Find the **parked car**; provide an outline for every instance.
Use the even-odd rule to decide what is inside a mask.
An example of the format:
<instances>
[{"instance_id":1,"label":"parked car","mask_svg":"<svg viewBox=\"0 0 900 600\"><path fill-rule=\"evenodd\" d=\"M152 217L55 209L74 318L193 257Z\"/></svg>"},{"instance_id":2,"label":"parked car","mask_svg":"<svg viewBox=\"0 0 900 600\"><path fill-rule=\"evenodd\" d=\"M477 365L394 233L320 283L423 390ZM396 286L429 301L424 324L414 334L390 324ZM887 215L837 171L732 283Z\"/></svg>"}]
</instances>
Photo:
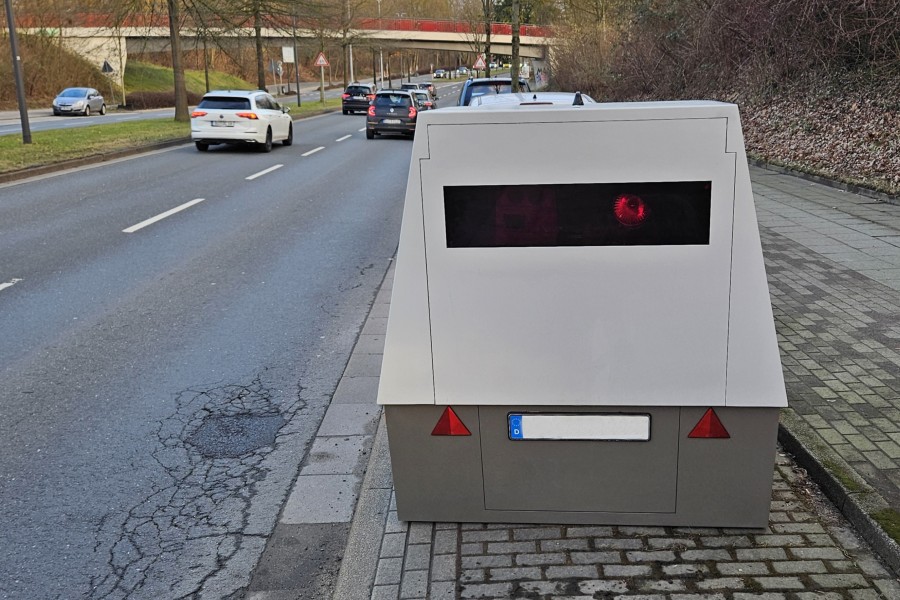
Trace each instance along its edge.
<instances>
[{"instance_id":1,"label":"parked car","mask_svg":"<svg viewBox=\"0 0 900 600\"><path fill-rule=\"evenodd\" d=\"M437 108L437 104L426 89L416 89L412 91L415 97L418 110L431 110Z\"/></svg>"},{"instance_id":2,"label":"parked car","mask_svg":"<svg viewBox=\"0 0 900 600\"><path fill-rule=\"evenodd\" d=\"M53 100L52 107L54 115L71 114L81 114L88 117L92 112L96 112L102 115L106 115L106 105L103 97L95 88L77 87L67 88L60 92L57 97Z\"/></svg>"},{"instance_id":3,"label":"parked car","mask_svg":"<svg viewBox=\"0 0 900 600\"><path fill-rule=\"evenodd\" d=\"M464 66L458 66L457 70L461 77L462 76L467 76L469 72L468 68Z\"/></svg>"},{"instance_id":4,"label":"parked car","mask_svg":"<svg viewBox=\"0 0 900 600\"><path fill-rule=\"evenodd\" d=\"M360 111L366 112L370 103L375 98L375 92L374 85L368 84L361 84L358 82L354 82L347 87L342 95L342 111L344 115Z\"/></svg>"},{"instance_id":5,"label":"parked car","mask_svg":"<svg viewBox=\"0 0 900 600\"><path fill-rule=\"evenodd\" d=\"M509 77L496 77L492 78L479 78L469 79L464 82L458 101L458 106L468 106L473 98L479 96L487 94L502 94L511 92L512 79ZM531 91L530 87L526 79L520 77L519 82L521 91L526 92Z\"/></svg>"},{"instance_id":6,"label":"parked car","mask_svg":"<svg viewBox=\"0 0 900 600\"><path fill-rule=\"evenodd\" d=\"M270 152L274 141L279 141L285 146L290 146L293 141L292 119L288 107L282 107L274 98L264 91L220 91L207 92L191 115L191 137L199 151L207 151L210 145L219 144L255 144L261 151Z\"/></svg>"},{"instance_id":7,"label":"parked car","mask_svg":"<svg viewBox=\"0 0 900 600\"><path fill-rule=\"evenodd\" d=\"M399 133L414 136L418 111L412 90L379 90L368 110L366 124L366 137L371 140L377 135L385 133Z\"/></svg>"},{"instance_id":8,"label":"parked car","mask_svg":"<svg viewBox=\"0 0 900 600\"><path fill-rule=\"evenodd\" d=\"M502 109L523 106L556 105L563 106L582 106L596 103L591 97L580 92L528 92L482 95L473 97L469 105L473 107L484 107L492 109Z\"/></svg>"},{"instance_id":9,"label":"parked car","mask_svg":"<svg viewBox=\"0 0 900 600\"><path fill-rule=\"evenodd\" d=\"M433 75L434 80L435 79L446 78L449 78L449 74L443 69L436 69Z\"/></svg>"}]
</instances>

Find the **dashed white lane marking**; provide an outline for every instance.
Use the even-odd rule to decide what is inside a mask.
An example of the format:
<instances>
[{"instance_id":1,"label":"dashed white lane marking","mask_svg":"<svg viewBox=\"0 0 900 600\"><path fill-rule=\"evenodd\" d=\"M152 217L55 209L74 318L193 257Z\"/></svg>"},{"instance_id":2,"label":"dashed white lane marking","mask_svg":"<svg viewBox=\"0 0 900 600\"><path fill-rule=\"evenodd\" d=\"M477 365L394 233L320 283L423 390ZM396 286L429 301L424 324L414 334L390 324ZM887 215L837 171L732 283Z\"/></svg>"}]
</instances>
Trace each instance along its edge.
<instances>
[{"instance_id":1,"label":"dashed white lane marking","mask_svg":"<svg viewBox=\"0 0 900 600\"><path fill-rule=\"evenodd\" d=\"M365 128L362 128L357 131L359 132L364 132L365 130Z\"/></svg>"},{"instance_id":2,"label":"dashed white lane marking","mask_svg":"<svg viewBox=\"0 0 900 600\"><path fill-rule=\"evenodd\" d=\"M244 179L250 181L269 173L274 171L284 166L283 164L277 164L264 170L249 176Z\"/></svg>"},{"instance_id":3,"label":"dashed white lane marking","mask_svg":"<svg viewBox=\"0 0 900 600\"><path fill-rule=\"evenodd\" d=\"M186 209L205 200L202 198L198 198L151 218L123 230L124 233L132 233Z\"/></svg>"},{"instance_id":4,"label":"dashed white lane marking","mask_svg":"<svg viewBox=\"0 0 900 600\"><path fill-rule=\"evenodd\" d=\"M1 291L10 287L11 287L17 283L22 281L23 280L19 278L15 278L5 283L0 283L0 291Z\"/></svg>"},{"instance_id":5,"label":"dashed white lane marking","mask_svg":"<svg viewBox=\"0 0 900 600\"><path fill-rule=\"evenodd\" d=\"M352 134L349 134L335 140L337 142L341 142L347 139L352 137Z\"/></svg>"},{"instance_id":6,"label":"dashed white lane marking","mask_svg":"<svg viewBox=\"0 0 900 600\"><path fill-rule=\"evenodd\" d=\"M320 146L320 147L315 148L305 153L301 154L302 158L313 154L325 148L324 146Z\"/></svg>"}]
</instances>

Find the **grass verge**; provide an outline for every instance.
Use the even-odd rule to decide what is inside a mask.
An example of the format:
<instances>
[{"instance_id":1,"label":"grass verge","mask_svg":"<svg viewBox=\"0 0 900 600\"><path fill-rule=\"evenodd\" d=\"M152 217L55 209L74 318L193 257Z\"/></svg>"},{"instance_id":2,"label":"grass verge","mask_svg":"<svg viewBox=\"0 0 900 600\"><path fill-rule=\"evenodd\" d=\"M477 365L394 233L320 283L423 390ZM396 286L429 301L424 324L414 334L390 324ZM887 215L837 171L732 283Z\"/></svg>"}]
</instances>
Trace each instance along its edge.
<instances>
[{"instance_id":1,"label":"grass verge","mask_svg":"<svg viewBox=\"0 0 900 600\"><path fill-rule=\"evenodd\" d=\"M72 159L81 158L178 139L187 139L191 133L189 123L179 123L166 119L149 120L32 132L32 144L23 144L21 134L0 135L0 173L8 173L30 168L53 164ZM341 99L327 99L324 105L320 102L305 102L298 108L296 103L285 102L294 117L306 117L341 109Z\"/></svg>"},{"instance_id":2,"label":"grass verge","mask_svg":"<svg viewBox=\"0 0 900 600\"><path fill-rule=\"evenodd\" d=\"M302 106L298 107L296 102L288 101L286 96L280 104L290 107L292 116L311 116L332 111L336 109L341 109L342 101L340 98L327 99L323 105L319 100L311 101L307 100L303 102Z\"/></svg>"},{"instance_id":3,"label":"grass verge","mask_svg":"<svg viewBox=\"0 0 900 600\"><path fill-rule=\"evenodd\" d=\"M874 520L879 523L886 533L895 541L900 543L900 513L892 509L888 508L874 513L871 515Z\"/></svg>"},{"instance_id":4,"label":"grass verge","mask_svg":"<svg viewBox=\"0 0 900 600\"><path fill-rule=\"evenodd\" d=\"M126 89L128 93L139 91L148 92L165 92L173 89L173 72L171 68L138 61L128 61L125 72ZM237 77L217 71L211 70L209 73L211 89L254 89L254 85ZM188 90L195 93L201 94L205 93L205 76L203 70L194 70L186 69L185 74L185 83Z\"/></svg>"},{"instance_id":5,"label":"grass verge","mask_svg":"<svg viewBox=\"0 0 900 600\"><path fill-rule=\"evenodd\" d=\"M190 133L189 124L165 120L151 120L32 132L32 144L23 144L21 134L15 134L0 136L0 173L4 173L61 162L67 160L103 154L113 151L177 139L186 139Z\"/></svg>"}]
</instances>

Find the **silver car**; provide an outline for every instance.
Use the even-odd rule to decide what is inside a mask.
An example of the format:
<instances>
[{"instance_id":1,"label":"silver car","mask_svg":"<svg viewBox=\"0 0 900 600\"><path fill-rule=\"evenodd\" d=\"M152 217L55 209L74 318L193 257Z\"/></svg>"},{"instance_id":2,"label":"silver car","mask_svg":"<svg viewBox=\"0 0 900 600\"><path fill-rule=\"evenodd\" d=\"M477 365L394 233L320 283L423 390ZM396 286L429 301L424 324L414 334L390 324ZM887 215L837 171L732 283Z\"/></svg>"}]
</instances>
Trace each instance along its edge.
<instances>
[{"instance_id":1,"label":"silver car","mask_svg":"<svg viewBox=\"0 0 900 600\"><path fill-rule=\"evenodd\" d=\"M54 115L69 114L81 114L88 117L92 112L96 112L102 115L106 114L106 105L103 97L95 88L77 87L63 89L54 100L52 106Z\"/></svg>"}]
</instances>

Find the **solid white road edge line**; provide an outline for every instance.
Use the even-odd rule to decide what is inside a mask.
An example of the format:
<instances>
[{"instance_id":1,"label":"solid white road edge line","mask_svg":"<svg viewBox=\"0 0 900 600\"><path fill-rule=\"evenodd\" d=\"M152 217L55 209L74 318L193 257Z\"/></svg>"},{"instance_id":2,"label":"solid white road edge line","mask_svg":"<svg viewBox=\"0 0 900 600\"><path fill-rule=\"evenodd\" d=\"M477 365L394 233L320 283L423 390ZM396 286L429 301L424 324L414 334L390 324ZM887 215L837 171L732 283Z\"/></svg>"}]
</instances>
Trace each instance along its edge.
<instances>
[{"instance_id":1,"label":"solid white road edge line","mask_svg":"<svg viewBox=\"0 0 900 600\"><path fill-rule=\"evenodd\" d=\"M352 137L352 134L349 134L335 140L337 142L341 142L347 139Z\"/></svg>"},{"instance_id":2,"label":"solid white road edge line","mask_svg":"<svg viewBox=\"0 0 900 600\"><path fill-rule=\"evenodd\" d=\"M5 289L11 287L17 283L22 281L22 279L20 278L16 278L4 283L0 283L0 291L1 291Z\"/></svg>"},{"instance_id":3,"label":"solid white road edge line","mask_svg":"<svg viewBox=\"0 0 900 600\"><path fill-rule=\"evenodd\" d=\"M203 198L198 198L151 218L123 230L124 233L133 233L156 222L175 214L203 201Z\"/></svg>"},{"instance_id":4,"label":"solid white road edge line","mask_svg":"<svg viewBox=\"0 0 900 600\"><path fill-rule=\"evenodd\" d=\"M245 178L247 181L253 180L263 175L267 174L280 168L284 166L283 164L276 164L274 166L254 174Z\"/></svg>"},{"instance_id":5,"label":"solid white road edge line","mask_svg":"<svg viewBox=\"0 0 900 600\"><path fill-rule=\"evenodd\" d=\"M305 153L301 154L302 157L305 157L315 153L325 148L324 146L320 146L320 147L315 148Z\"/></svg>"}]
</instances>

